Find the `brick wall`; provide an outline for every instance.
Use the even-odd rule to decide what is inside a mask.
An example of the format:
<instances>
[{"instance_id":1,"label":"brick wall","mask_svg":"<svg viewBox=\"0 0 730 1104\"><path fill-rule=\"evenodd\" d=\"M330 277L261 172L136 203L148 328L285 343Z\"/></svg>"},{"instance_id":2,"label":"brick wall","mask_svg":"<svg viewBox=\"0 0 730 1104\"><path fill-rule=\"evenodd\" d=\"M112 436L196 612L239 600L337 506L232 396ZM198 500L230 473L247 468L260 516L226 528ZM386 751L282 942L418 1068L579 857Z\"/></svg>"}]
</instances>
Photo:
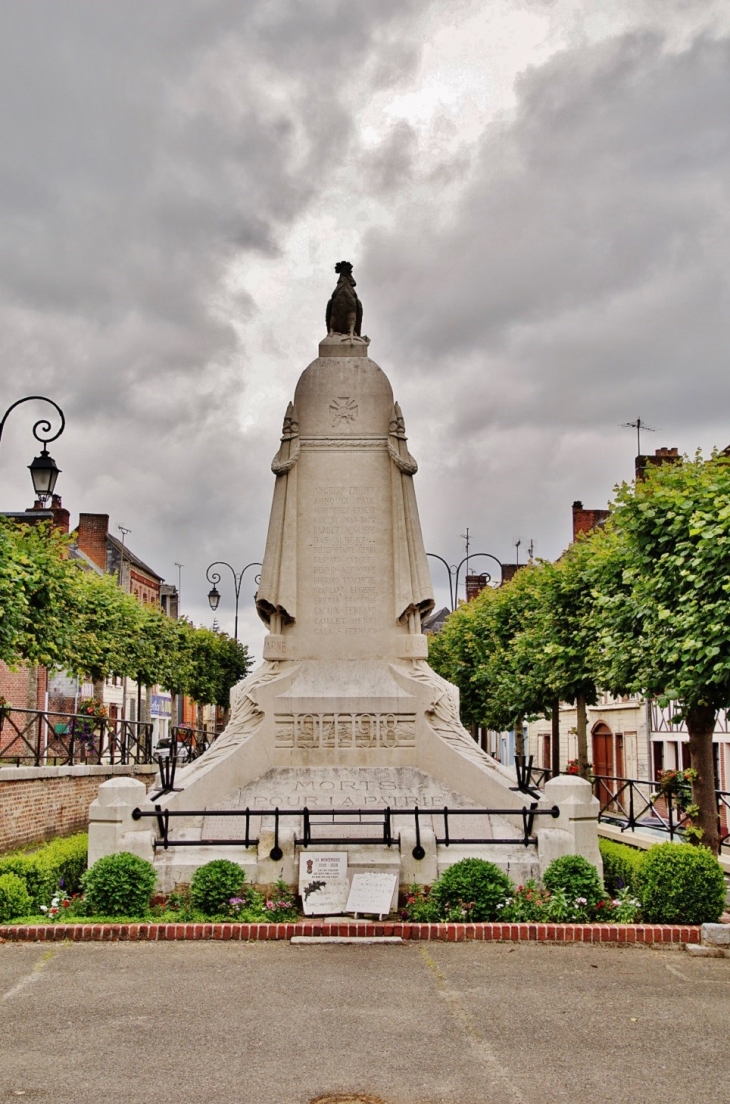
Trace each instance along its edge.
<instances>
[{"instance_id":1,"label":"brick wall","mask_svg":"<svg viewBox=\"0 0 730 1104\"><path fill-rule=\"evenodd\" d=\"M0 694L13 706L20 709L43 709L45 702L45 694L47 687L47 669L33 666L21 666L16 670L12 670L5 664L0 661Z\"/></svg>"},{"instance_id":2,"label":"brick wall","mask_svg":"<svg viewBox=\"0 0 730 1104\"><path fill-rule=\"evenodd\" d=\"M113 767L101 766L22 768L9 767L0 769L0 852L83 830L87 827L89 805L96 798L100 784L115 775L130 775L144 782L149 788L156 780L156 766Z\"/></svg>"},{"instance_id":3,"label":"brick wall","mask_svg":"<svg viewBox=\"0 0 730 1104\"><path fill-rule=\"evenodd\" d=\"M86 555L99 567L106 573L107 567L107 537L109 521L109 515L99 514L81 513L79 517L78 532L78 547Z\"/></svg>"}]
</instances>

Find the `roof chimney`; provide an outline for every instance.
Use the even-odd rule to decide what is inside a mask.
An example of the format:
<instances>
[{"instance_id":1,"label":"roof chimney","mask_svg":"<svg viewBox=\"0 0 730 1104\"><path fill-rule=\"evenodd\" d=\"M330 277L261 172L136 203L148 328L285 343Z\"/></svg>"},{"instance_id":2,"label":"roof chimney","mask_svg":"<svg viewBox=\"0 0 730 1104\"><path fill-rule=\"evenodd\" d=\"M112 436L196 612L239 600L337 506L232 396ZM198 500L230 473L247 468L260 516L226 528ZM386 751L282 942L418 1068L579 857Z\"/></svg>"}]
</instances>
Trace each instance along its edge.
<instances>
[{"instance_id":1,"label":"roof chimney","mask_svg":"<svg viewBox=\"0 0 730 1104\"><path fill-rule=\"evenodd\" d=\"M79 517L78 530L78 549L90 558L93 562L106 573L107 567L107 539L109 519L109 515L99 514L81 513Z\"/></svg>"}]
</instances>

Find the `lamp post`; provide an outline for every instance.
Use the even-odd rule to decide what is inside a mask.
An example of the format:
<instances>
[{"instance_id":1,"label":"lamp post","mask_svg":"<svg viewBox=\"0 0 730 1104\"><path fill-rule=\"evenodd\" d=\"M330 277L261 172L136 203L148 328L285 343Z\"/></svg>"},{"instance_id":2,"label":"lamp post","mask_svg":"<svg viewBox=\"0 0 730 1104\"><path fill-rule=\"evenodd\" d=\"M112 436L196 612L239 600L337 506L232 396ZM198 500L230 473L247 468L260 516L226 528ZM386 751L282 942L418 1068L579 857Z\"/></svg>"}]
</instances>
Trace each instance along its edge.
<instances>
[{"instance_id":1,"label":"lamp post","mask_svg":"<svg viewBox=\"0 0 730 1104\"><path fill-rule=\"evenodd\" d=\"M231 571L234 581L235 603L234 640L238 641L238 617L240 590L243 577L249 568L263 565L259 562L253 562L246 565L240 573L236 572L232 565L224 561L215 561L209 565L206 571L206 579L213 584L208 594L209 605L212 611L217 611L221 595L216 586L221 580L221 574L211 570L218 566L226 567ZM256 576L256 583L260 577Z\"/></svg>"},{"instance_id":2,"label":"lamp post","mask_svg":"<svg viewBox=\"0 0 730 1104\"><path fill-rule=\"evenodd\" d=\"M475 558L480 557L492 559L499 567L500 573L500 583L502 578L502 564L495 556L485 553L470 553L462 559L458 565L450 565L442 556L432 553L426 553L430 557L439 560L444 566L447 572L449 581L450 601L451 611L455 611L458 600L459 578L462 567ZM479 574L485 578L485 585L491 581L491 576L486 571Z\"/></svg>"},{"instance_id":3,"label":"lamp post","mask_svg":"<svg viewBox=\"0 0 730 1104\"><path fill-rule=\"evenodd\" d=\"M59 405L45 396L32 395L17 400L7 409L0 422L0 441L9 415L17 406L30 401L43 401L53 406L61 418L60 427L55 434L51 434L51 423L46 419L39 419L33 426L33 436L44 446L41 452L29 466L34 489L39 500L44 501L52 496L60 470L55 461L48 452L46 445L60 437L65 427L65 416Z\"/></svg>"}]
</instances>

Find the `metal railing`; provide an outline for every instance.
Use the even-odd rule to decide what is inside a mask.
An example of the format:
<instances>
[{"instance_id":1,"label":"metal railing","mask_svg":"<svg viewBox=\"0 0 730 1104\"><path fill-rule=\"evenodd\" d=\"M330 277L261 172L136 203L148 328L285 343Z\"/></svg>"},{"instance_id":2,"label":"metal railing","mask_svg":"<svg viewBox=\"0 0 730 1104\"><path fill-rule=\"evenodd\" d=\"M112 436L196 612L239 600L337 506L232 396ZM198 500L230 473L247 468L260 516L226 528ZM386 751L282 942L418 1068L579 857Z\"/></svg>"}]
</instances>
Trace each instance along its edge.
<instances>
[{"instance_id":1,"label":"metal railing","mask_svg":"<svg viewBox=\"0 0 730 1104\"><path fill-rule=\"evenodd\" d=\"M155 762L159 751L181 762L195 759L207 749L215 738L215 734L186 726L171 726L169 738L160 742L158 748L153 747L154 723L45 710L23 709L5 706L0 708L0 764L23 766L62 766L112 764L149 764Z\"/></svg>"},{"instance_id":2,"label":"metal railing","mask_svg":"<svg viewBox=\"0 0 730 1104\"><path fill-rule=\"evenodd\" d=\"M647 780L598 775L593 778L593 791L599 802L598 821L615 825L623 832L640 829L664 833L672 840L684 838L686 828L691 821L684 809L685 798L678 799L674 793L660 794L657 790L657 783ZM720 847L730 850L730 792L717 790L718 815L720 826Z\"/></svg>"},{"instance_id":3,"label":"metal railing","mask_svg":"<svg viewBox=\"0 0 730 1104\"><path fill-rule=\"evenodd\" d=\"M164 809L158 804L151 810L134 809L132 819L152 818L156 820L158 833L153 848L166 850L172 847L209 846L241 846L245 848L258 846L259 838L251 835L251 818L274 818L274 846L269 852L271 860L278 861L284 856L279 841L281 818L297 818L302 823L302 836L294 836L294 845L306 848L312 845L328 845L343 844L400 846L400 834L396 834L394 818L414 818L416 842L411 854L417 859L425 857L421 831L421 817L426 816L444 817L444 834L434 841L441 845L534 845L538 842L534 832L535 817L542 816L557 818L560 814L558 806L540 809L535 801L530 806L519 809L434 808L332 809L316 809L282 810L277 807L266 809L230 809L176 810ZM233 817L245 820L244 837L228 838L170 839L170 822L171 818L214 818ZM456 816L491 816L519 816L522 821L522 832L519 836L504 838L477 836L452 837L450 830L450 818ZM317 828L347 829L356 826L376 829L377 834L366 836L346 831L337 836L315 834Z\"/></svg>"}]
</instances>

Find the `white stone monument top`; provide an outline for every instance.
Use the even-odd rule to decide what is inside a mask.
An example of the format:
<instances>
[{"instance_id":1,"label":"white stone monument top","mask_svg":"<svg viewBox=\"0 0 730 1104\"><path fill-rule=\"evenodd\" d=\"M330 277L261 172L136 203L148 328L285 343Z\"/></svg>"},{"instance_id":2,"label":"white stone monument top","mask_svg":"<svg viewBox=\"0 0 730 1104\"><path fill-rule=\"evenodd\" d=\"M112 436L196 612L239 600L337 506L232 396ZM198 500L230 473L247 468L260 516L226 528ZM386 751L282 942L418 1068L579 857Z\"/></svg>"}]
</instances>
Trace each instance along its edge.
<instances>
[{"instance_id":1,"label":"white stone monument top","mask_svg":"<svg viewBox=\"0 0 730 1104\"><path fill-rule=\"evenodd\" d=\"M369 356L365 339L332 334L320 344L320 356L303 371L285 418L280 448L271 466L277 478L257 601L258 611L271 630L264 647L265 659L297 659L426 658L426 639L421 632L421 617L433 609L434 600L413 485L417 465L407 448L403 418L386 375Z\"/></svg>"}]
</instances>

